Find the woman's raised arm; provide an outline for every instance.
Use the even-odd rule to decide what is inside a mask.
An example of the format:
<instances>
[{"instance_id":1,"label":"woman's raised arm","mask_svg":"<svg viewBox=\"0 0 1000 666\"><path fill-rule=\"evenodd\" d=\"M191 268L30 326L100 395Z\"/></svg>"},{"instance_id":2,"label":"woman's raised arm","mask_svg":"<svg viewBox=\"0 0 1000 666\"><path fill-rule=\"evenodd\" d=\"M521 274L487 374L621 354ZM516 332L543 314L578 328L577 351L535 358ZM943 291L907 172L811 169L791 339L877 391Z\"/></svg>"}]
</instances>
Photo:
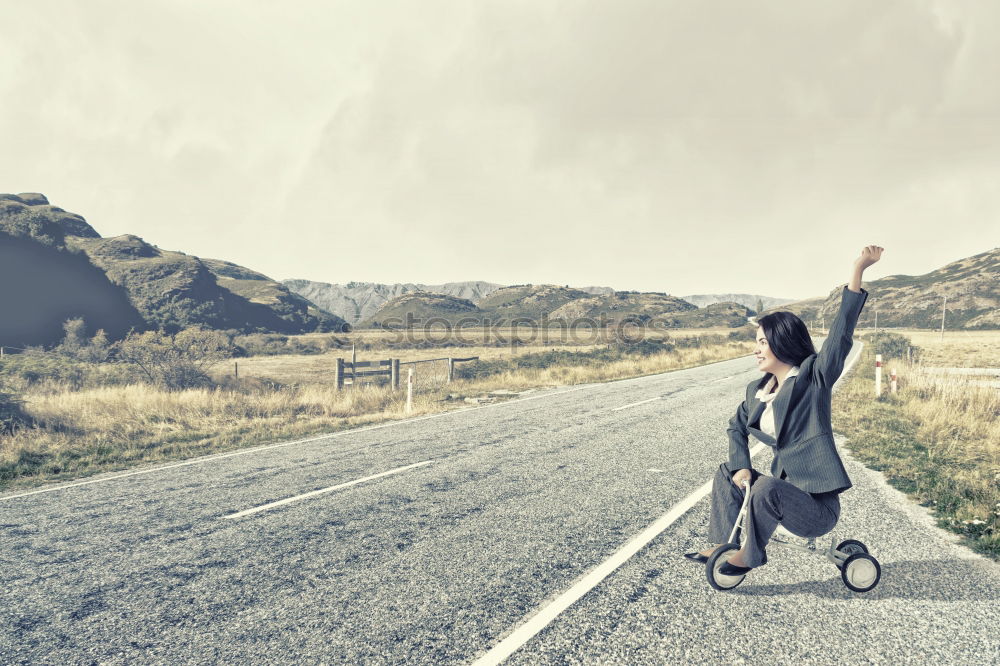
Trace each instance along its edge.
<instances>
[{"instance_id":1,"label":"woman's raised arm","mask_svg":"<svg viewBox=\"0 0 1000 666\"><path fill-rule=\"evenodd\" d=\"M861 255L854 261L854 268L848 288L856 293L860 293L861 278L864 270L879 260L884 248L874 245L870 245L863 248Z\"/></svg>"},{"instance_id":2,"label":"woman's raised arm","mask_svg":"<svg viewBox=\"0 0 1000 666\"><path fill-rule=\"evenodd\" d=\"M882 247L871 245L865 247L854 263L852 276L850 282L842 291L841 305L813 365L813 375L817 383L831 387L840 376L845 360L853 345L853 334L861 311L869 293L861 287L861 278L865 269L879 260L883 251Z\"/></svg>"}]
</instances>

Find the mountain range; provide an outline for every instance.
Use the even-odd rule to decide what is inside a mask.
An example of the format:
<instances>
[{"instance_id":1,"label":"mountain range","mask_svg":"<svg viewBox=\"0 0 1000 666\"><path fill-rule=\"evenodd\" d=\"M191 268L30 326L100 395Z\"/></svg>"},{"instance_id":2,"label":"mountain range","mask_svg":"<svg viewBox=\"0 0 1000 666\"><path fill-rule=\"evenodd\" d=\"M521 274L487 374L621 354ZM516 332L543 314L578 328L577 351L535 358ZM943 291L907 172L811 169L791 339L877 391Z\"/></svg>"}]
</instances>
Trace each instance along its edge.
<instances>
[{"instance_id":1,"label":"mountain range","mask_svg":"<svg viewBox=\"0 0 1000 666\"><path fill-rule=\"evenodd\" d=\"M441 294L467 300L487 311L494 311L494 301L486 298L506 285L479 281L446 283L442 284L349 282L345 284L335 284L297 279L283 280L285 286L327 311L336 313L353 325L363 327L374 320L396 317L402 306L400 302L389 303L400 296L419 292ZM795 301L752 294L700 294L675 297L698 308L723 303L733 304L756 310L759 300L766 309ZM576 299L619 294L636 294L641 292L617 292L611 287L588 286L576 288ZM516 303L515 291L509 291L493 300L506 297L510 303ZM529 305L527 309L513 316L531 316L528 311L538 309ZM600 305L600 300L580 307L589 309ZM528 296L526 289L536 285L520 285L522 295ZM518 310L506 307L508 316ZM550 289L556 289L557 285L546 285ZM386 311L376 316L384 306ZM416 303L411 298L405 303ZM569 284L562 289L570 290ZM658 292L647 292L664 296Z\"/></svg>"},{"instance_id":2,"label":"mountain range","mask_svg":"<svg viewBox=\"0 0 1000 666\"><path fill-rule=\"evenodd\" d=\"M584 318L611 322L655 320L667 328L740 327L757 315L781 309L796 313L810 325L830 320L839 306L841 286L822 297L795 301L750 294L704 294L676 296L661 292L617 291L609 287L539 284L507 285L478 281L439 284L350 282L342 285L299 280L276 281L260 273L228 261L198 257L159 248L132 234L103 238L82 216L52 205L42 193L0 194L0 333L0 346L50 345L61 340L64 320L83 316L91 332L102 328L114 340L129 331L159 328L170 331L193 325L245 332L301 333L405 325L407 316L425 320L436 316L450 322L495 323L516 319L569 321ZM863 325L879 311L879 326L937 328L947 296L947 326L952 329L1000 329L1000 247L917 276L895 275L864 283L871 295L859 323Z\"/></svg>"}]
</instances>

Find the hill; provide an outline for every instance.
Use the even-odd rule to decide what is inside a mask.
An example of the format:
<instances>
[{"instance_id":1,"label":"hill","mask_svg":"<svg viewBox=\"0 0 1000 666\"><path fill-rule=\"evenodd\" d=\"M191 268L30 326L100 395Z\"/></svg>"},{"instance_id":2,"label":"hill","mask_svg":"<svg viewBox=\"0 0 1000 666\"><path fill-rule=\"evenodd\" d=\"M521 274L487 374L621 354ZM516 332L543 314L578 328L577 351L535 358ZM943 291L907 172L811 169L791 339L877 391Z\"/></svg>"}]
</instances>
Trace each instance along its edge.
<instances>
[{"instance_id":1,"label":"hill","mask_svg":"<svg viewBox=\"0 0 1000 666\"><path fill-rule=\"evenodd\" d=\"M62 339L64 320L76 317L84 317L92 330L103 328L110 337L120 337L133 328L144 328L146 324L123 290L111 282L106 274L92 263L87 255L67 244L67 234L77 234L81 237L98 237L97 233L79 216L50 205L42 194L31 193L19 195L0 194L0 284L4 285L0 295L0 345L23 348L32 345L51 345Z\"/></svg>"},{"instance_id":2,"label":"hill","mask_svg":"<svg viewBox=\"0 0 1000 666\"><path fill-rule=\"evenodd\" d=\"M460 320L481 322L484 313L469 300L438 293L424 292L413 292L400 295L386 302L371 318L364 320L358 324L359 328L370 327L405 328L410 321L409 327L421 328L429 324L433 326L434 320L444 320L454 327Z\"/></svg>"},{"instance_id":3,"label":"hill","mask_svg":"<svg viewBox=\"0 0 1000 666\"><path fill-rule=\"evenodd\" d=\"M0 344L19 346L54 343L62 337L61 323L71 317L84 317L90 330L104 328L111 338L122 337L129 329L163 328L169 330L195 325L246 332L264 331L291 334L344 328L344 320L319 309L268 277L227 262L200 259L181 252L164 251L131 234L103 239L83 217L50 205L44 195L32 193L20 195L0 194L0 277L5 283L18 285L17 290L5 290L0 305L7 315L0 326Z\"/></svg>"},{"instance_id":4,"label":"hill","mask_svg":"<svg viewBox=\"0 0 1000 666\"><path fill-rule=\"evenodd\" d=\"M917 276L895 275L863 283L870 295L858 325L874 326L874 312L878 310L878 323L880 327L936 328L941 326L942 306L947 295L946 328L971 330L1000 328L1000 247L989 251L952 262L926 274ZM838 287L822 298L808 299L791 303L781 308L795 313L811 326L821 318L828 324L837 311L842 287Z\"/></svg>"},{"instance_id":5,"label":"hill","mask_svg":"<svg viewBox=\"0 0 1000 666\"><path fill-rule=\"evenodd\" d=\"M645 323L655 318L658 322L666 319L665 315L672 315L697 310L696 306L679 298L658 292L646 292L620 291L605 295L580 298L566 303L550 313L548 318L570 320L584 318L599 320L603 316L614 323L626 319Z\"/></svg>"},{"instance_id":6,"label":"hill","mask_svg":"<svg viewBox=\"0 0 1000 666\"><path fill-rule=\"evenodd\" d=\"M548 315L562 306L572 301L592 297L589 292L564 286L550 285L535 285L527 284L508 286L494 291L477 303L478 307L490 315L492 320L504 319L508 320L519 317L540 321L543 315Z\"/></svg>"}]
</instances>

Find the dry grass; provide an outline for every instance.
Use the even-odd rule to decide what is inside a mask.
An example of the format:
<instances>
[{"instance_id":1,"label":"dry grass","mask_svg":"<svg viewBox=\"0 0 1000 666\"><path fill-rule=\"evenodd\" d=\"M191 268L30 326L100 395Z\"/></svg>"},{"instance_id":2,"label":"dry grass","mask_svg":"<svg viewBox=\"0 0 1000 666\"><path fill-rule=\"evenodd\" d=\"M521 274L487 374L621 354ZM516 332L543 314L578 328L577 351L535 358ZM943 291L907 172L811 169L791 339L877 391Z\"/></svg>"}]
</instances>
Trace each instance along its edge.
<instances>
[{"instance_id":1,"label":"dry grass","mask_svg":"<svg viewBox=\"0 0 1000 666\"><path fill-rule=\"evenodd\" d=\"M945 331L943 339L939 331L911 329L888 329L893 333L897 333L908 337L914 345L920 348L920 362L924 365L942 367L1000 367L1000 331ZM858 335L866 341L870 339L872 331L867 328Z\"/></svg>"},{"instance_id":2,"label":"dry grass","mask_svg":"<svg viewBox=\"0 0 1000 666\"><path fill-rule=\"evenodd\" d=\"M944 343L935 337L909 334L915 343L921 339L925 345L920 365L895 358L885 363L885 370L895 367L899 380L899 391L890 395L888 372L883 372L883 398L874 401L874 364L869 349L845 388L841 399L834 401L834 429L849 436L849 449L870 467L884 471L889 481L925 505L934 508L939 524L962 535L973 549L1000 559L1000 389L975 383L975 378L930 373L928 369L938 365L949 367L999 367L1000 355L990 351L1000 346L1000 332L946 333ZM927 358L939 361L932 366Z\"/></svg>"},{"instance_id":3,"label":"dry grass","mask_svg":"<svg viewBox=\"0 0 1000 666\"><path fill-rule=\"evenodd\" d=\"M42 427L21 430L0 440L0 489L23 488L151 463L177 460L400 418L449 410L468 405L460 398L483 395L498 389L518 391L530 388L594 382L652 374L748 355L753 350L750 340L632 358L593 366L561 366L502 373L478 380L447 383L443 363L417 364L413 412L405 414L405 390L393 391L384 385L365 383L337 392L326 369L335 359L335 355L241 359L241 379L245 361L260 375L231 383L233 388L205 389L170 392L143 385L106 387L75 391L51 391L25 395L27 411ZM426 354L447 355L445 349L414 351L409 361ZM276 390L264 387L261 376L287 385ZM511 353L507 349L483 349L483 355Z\"/></svg>"},{"instance_id":4,"label":"dry grass","mask_svg":"<svg viewBox=\"0 0 1000 666\"><path fill-rule=\"evenodd\" d=\"M282 384L334 384L337 358L351 359L350 349L318 355L287 355L257 356L239 359L216 368L212 374L217 381L235 372L237 362L241 378L256 378L273 381ZM544 346L504 347L473 346L469 347L439 347L420 349L357 351L357 361L383 360L390 358L398 358L402 361L423 361L440 358L463 358L478 357L484 360L507 359L538 351L551 350L589 351L600 345L553 344ZM446 377L447 361L418 363L413 366L416 374L423 376L429 373ZM401 365L401 372L405 378L409 364Z\"/></svg>"}]
</instances>

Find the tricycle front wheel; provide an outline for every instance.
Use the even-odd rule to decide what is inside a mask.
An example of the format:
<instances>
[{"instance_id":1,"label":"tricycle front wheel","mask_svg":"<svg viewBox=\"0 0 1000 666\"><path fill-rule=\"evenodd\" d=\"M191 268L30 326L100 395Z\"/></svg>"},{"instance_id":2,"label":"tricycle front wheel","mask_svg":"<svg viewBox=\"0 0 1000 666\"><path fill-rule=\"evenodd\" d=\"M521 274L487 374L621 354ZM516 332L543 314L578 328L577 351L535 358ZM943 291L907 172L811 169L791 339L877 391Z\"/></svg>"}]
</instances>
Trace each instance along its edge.
<instances>
[{"instance_id":1,"label":"tricycle front wheel","mask_svg":"<svg viewBox=\"0 0 1000 666\"><path fill-rule=\"evenodd\" d=\"M725 563L740 549L740 545L736 543L728 543L722 545L711 555L706 563L706 573L709 584L715 589L721 591L732 589L739 585L744 579L746 575L729 576L719 573L719 568Z\"/></svg>"}]
</instances>

